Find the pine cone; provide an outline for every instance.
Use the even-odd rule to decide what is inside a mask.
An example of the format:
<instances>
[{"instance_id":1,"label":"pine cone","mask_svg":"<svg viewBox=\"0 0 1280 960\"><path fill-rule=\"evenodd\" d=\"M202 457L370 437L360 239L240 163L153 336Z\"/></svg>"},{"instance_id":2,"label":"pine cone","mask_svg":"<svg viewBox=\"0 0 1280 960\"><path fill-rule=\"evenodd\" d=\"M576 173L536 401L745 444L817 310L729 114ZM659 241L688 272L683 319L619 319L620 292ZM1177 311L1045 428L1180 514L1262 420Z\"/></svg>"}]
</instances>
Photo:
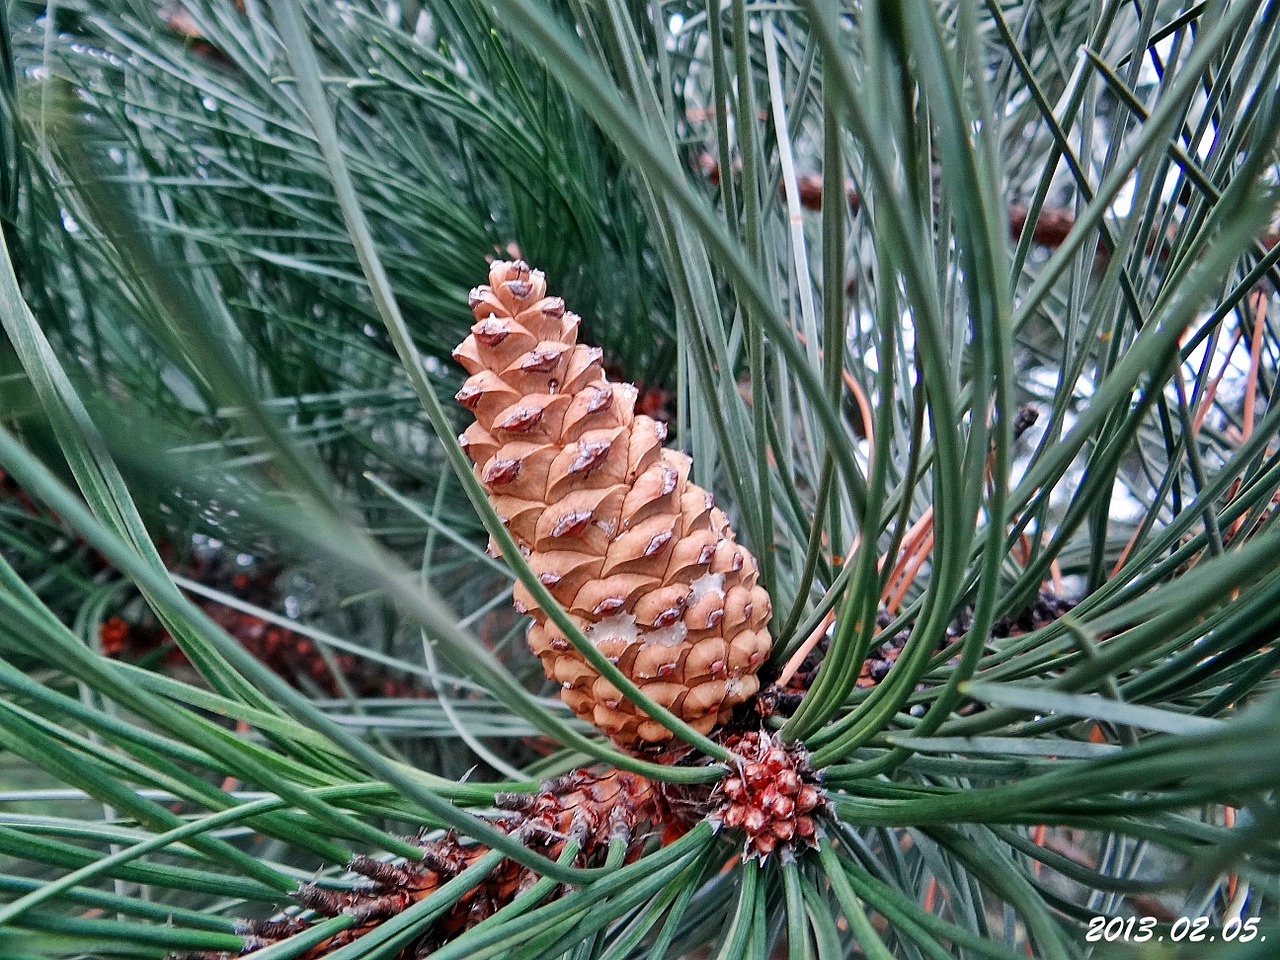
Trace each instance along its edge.
<instances>
[{"instance_id":1,"label":"pine cone","mask_svg":"<svg viewBox=\"0 0 1280 960\"><path fill-rule=\"evenodd\" d=\"M741 761L738 771L719 782L712 793L713 819L725 827L742 831L745 836L744 859L755 857L763 860L776 851L786 860L794 860L797 849L815 846L816 815L829 813L828 801L820 785L820 776L811 767L808 753L799 744L787 745L766 731L751 731L729 738L725 744Z\"/></svg>"},{"instance_id":2,"label":"pine cone","mask_svg":"<svg viewBox=\"0 0 1280 960\"><path fill-rule=\"evenodd\" d=\"M666 427L635 411L636 391L632 385L607 381L600 349L576 344L579 320L558 297L546 297L544 276L520 261L493 263L488 284L472 291L469 302L477 323L453 355L471 375L456 398L477 417L461 438L496 509L536 574L594 644L649 696L703 734L728 720L732 708L757 693L757 673L769 649L770 598L757 581L757 561L735 540L726 518L709 493L689 480L690 458L662 447ZM672 734L629 702L582 658L521 585L516 584L515 607L535 618L527 637L549 677L561 683L564 702L625 748L638 749L667 742Z\"/></svg>"},{"instance_id":3,"label":"pine cone","mask_svg":"<svg viewBox=\"0 0 1280 960\"><path fill-rule=\"evenodd\" d=\"M579 769L545 783L537 794L499 794L494 805L508 814L495 825L519 838L525 845L551 859L560 859L570 838L579 844L573 863L579 866L600 865L614 839L626 844L626 863L638 858L651 835L647 828L662 825L668 813L654 783L628 772L612 769L599 774ZM357 922L299 955L299 960L319 960L356 941L425 898L486 855L487 847L465 842L450 832L437 840L419 841L425 856L418 862L386 862L359 854L347 865L349 870L368 878L368 883L345 891L305 884L293 895L300 905L319 917L349 915ZM506 858L478 884L472 888L396 956L396 960L419 960L506 906L538 880L534 871ZM314 921L293 913L266 920L241 921L236 928L246 939L239 953L203 952L170 955L170 960L227 960L248 956L307 930ZM550 900L564 893L561 887L547 895Z\"/></svg>"}]
</instances>

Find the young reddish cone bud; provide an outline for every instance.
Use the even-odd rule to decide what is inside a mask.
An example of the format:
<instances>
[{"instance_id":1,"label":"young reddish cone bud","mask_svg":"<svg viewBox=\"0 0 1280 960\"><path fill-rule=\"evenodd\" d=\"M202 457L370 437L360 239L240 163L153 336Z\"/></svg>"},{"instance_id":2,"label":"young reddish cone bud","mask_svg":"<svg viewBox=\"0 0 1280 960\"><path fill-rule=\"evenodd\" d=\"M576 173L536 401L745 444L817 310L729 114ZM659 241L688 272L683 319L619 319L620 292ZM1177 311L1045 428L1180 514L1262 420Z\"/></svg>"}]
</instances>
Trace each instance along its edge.
<instances>
[{"instance_id":1,"label":"young reddish cone bud","mask_svg":"<svg viewBox=\"0 0 1280 960\"><path fill-rule=\"evenodd\" d=\"M724 743L737 758L739 773L726 776L716 787L710 797L713 821L725 828L741 830L745 834L744 858L764 858L775 852L783 858L793 858L801 847L813 845L816 832L814 814L828 814L828 804L804 747L798 744L784 745L766 730L730 735Z\"/></svg>"}]
</instances>

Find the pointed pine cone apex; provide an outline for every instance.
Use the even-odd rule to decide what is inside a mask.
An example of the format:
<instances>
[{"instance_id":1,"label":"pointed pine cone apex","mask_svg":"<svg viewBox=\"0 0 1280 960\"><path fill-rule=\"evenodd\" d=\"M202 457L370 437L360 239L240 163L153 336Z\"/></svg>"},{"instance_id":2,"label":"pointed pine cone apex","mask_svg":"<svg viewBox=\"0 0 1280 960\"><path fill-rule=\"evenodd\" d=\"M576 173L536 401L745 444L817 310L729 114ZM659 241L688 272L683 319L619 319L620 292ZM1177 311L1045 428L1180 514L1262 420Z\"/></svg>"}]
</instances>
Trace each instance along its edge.
<instances>
[{"instance_id":1,"label":"pointed pine cone apex","mask_svg":"<svg viewBox=\"0 0 1280 960\"><path fill-rule=\"evenodd\" d=\"M728 720L731 709L758 692L757 672L769 651L770 599L758 582L756 559L740 544L709 493L689 480L690 458L662 447L666 429L650 417L635 414L636 388L606 379L600 350L576 343L579 320L559 297L547 296L544 276L520 260L492 263L488 284L472 290L469 301L476 323L453 357L471 374L457 397L477 418L461 439L495 508L539 578L598 649L647 694L703 734ZM624 748L643 749L665 743L672 734L625 699L581 657L520 584L515 585L515 606L534 617L527 638L549 677L560 683L562 700Z\"/></svg>"}]
</instances>

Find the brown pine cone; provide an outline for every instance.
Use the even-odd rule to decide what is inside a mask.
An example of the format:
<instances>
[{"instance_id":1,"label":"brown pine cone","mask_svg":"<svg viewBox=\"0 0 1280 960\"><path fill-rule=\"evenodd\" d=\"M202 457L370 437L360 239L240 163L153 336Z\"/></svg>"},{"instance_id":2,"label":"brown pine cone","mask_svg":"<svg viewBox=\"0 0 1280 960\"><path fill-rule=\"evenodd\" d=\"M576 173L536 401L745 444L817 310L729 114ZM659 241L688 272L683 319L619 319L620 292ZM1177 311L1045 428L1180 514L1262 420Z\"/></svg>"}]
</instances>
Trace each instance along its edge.
<instances>
[{"instance_id":1,"label":"brown pine cone","mask_svg":"<svg viewBox=\"0 0 1280 960\"><path fill-rule=\"evenodd\" d=\"M591 866L602 863L612 841L621 840L626 846L626 863L638 858L651 835L648 828L661 826L668 813L654 783L629 772L576 770L545 783L536 794L498 794L494 805L508 814L495 825L519 838L528 847L551 859L560 859L569 840L578 842L574 865ZM307 884L300 887L293 898L317 917L351 915L355 923L299 955L299 960L319 960L362 937L425 898L481 859L489 849L448 834L436 840L421 841L423 860L386 862L359 854L347 867L370 881L347 891ZM396 956L396 960L419 960L501 909L535 884L538 875L516 862L505 858L481 881L473 887ZM249 956L307 930L315 920L291 913L266 920L241 921L236 928L246 939L239 953L201 952L171 955L170 960L227 960ZM550 900L564 893L558 888L547 895Z\"/></svg>"},{"instance_id":2,"label":"brown pine cone","mask_svg":"<svg viewBox=\"0 0 1280 960\"><path fill-rule=\"evenodd\" d=\"M635 412L636 390L631 384L609 382L602 368L601 350L576 343L579 320L558 297L547 297L543 275L519 260L492 264L488 285L473 289L469 301L477 323L454 355L471 376L456 398L477 417L461 438L497 511L537 575L591 641L649 696L704 734L728 719L732 708L757 693L756 673L769 651L770 598L757 582L757 561L735 540L726 518L709 493L689 480L690 458L663 447L664 426ZM625 748L640 749L668 741L672 734L633 705L582 658L521 585L516 584L515 606L535 618L527 637L549 676L561 683L564 702Z\"/></svg>"}]
</instances>

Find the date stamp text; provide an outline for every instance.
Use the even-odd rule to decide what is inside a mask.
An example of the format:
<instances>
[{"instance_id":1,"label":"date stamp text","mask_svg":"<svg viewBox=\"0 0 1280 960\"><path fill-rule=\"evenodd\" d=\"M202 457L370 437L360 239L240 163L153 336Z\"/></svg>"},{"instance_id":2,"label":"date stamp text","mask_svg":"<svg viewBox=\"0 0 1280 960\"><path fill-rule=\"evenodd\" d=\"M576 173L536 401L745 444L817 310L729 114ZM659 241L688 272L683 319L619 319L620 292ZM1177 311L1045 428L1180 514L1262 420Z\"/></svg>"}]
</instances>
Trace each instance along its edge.
<instances>
[{"instance_id":1,"label":"date stamp text","mask_svg":"<svg viewBox=\"0 0 1280 960\"><path fill-rule=\"evenodd\" d=\"M1263 941L1267 938L1258 931L1258 918L1229 917L1223 922L1207 917L1180 917L1171 924L1162 924L1154 917L1145 916L1125 917L1096 916L1089 920L1085 938L1086 942L1119 942L1138 943L1150 941L1157 942L1238 942Z\"/></svg>"}]
</instances>

